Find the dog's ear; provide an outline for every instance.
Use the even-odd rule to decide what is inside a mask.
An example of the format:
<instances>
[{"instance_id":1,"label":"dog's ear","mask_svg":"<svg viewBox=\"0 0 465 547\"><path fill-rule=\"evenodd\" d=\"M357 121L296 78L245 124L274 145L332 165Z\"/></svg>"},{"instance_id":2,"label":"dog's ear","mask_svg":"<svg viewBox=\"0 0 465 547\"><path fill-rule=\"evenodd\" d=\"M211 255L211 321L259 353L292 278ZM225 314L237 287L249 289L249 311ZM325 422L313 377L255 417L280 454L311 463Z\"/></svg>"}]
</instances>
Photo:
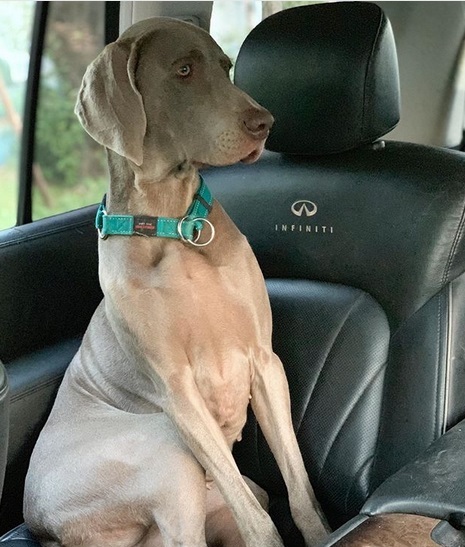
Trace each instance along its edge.
<instances>
[{"instance_id":1,"label":"dog's ear","mask_svg":"<svg viewBox=\"0 0 465 547\"><path fill-rule=\"evenodd\" d=\"M147 122L142 97L135 84L135 71L137 59L137 43L127 45L116 42L108 45L96 59L89 65L83 78L76 105L75 112L84 128L97 142L123 156L140 166L143 161L143 142L146 131Z\"/></svg>"}]
</instances>

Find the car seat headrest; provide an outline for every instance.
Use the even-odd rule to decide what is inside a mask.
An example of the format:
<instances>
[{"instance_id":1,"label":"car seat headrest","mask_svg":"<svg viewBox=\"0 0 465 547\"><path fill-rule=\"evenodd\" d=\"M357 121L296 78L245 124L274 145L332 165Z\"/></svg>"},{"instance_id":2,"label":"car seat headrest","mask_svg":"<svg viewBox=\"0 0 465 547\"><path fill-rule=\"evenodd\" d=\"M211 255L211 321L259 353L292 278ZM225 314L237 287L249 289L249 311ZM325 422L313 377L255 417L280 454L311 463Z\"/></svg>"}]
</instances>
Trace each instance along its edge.
<instances>
[{"instance_id":1,"label":"car seat headrest","mask_svg":"<svg viewBox=\"0 0 465 547\"><path fill-rule=\"evenodd\" d=\"M364 2L341 2L304 6L288 9L268 17L252 30L242 45L235 67L235 83L271 112L276 120L267 142L267 149L278 152L305 155L319 155L346 151L374 141L394 128L399 121L400 97L397 58L394 39L390 23L383 11L375 4Z\"/></svg>"}]
</instances>

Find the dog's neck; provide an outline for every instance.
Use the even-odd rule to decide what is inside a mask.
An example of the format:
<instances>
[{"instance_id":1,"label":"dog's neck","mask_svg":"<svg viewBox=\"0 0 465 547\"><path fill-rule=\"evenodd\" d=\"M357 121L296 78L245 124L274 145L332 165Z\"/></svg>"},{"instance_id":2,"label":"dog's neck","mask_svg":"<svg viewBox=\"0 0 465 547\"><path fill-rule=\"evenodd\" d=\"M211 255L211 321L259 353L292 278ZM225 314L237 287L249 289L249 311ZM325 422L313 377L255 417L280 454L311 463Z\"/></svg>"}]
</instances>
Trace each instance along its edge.
<instances>
[{"instance_id":1,"label":"dog's neck","mask_svg":"<svg viewBox=\"0 0 465 547\"><path fill-rule=\"evenodd\" d=\"M110 185L107 197L107 209L110 214L140 215L174 217L183 216L191 203L199 184L198 170L193 166L184 164L174 168L161 180L153 180L149 174L142 169L133 170L126 159L107 149L110 178Z\"/></svg>"}]
</instances>

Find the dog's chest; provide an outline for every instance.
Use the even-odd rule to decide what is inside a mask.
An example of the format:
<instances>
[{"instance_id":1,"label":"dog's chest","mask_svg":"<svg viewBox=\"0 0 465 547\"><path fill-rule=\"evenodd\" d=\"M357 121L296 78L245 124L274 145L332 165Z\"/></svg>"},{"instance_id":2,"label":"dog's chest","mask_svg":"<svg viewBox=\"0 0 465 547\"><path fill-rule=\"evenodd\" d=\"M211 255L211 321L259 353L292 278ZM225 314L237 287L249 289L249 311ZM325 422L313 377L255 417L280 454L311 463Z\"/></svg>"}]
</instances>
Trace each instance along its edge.
<instances>
[{"instance_id":1,"label":"dog's chest","mask_svg":"<svg viewBox=\"0 0 465 547\"><path fill-rule=\"evenodd\" d=\"M214 366L199 366L195 368L194 373L196 383L209 411L217 422L230 446L237 440L240 440L242 430L245 424L251 389L251 369L247 358L239 352L231 351L229 356L216 362Z\"/></svg>"},{"instance_id":2,"label":"dog's chest","mask_svg":"<svg viewBox=\"0 0 465 547\"><path fill-rule=\"evenodd\" d=\"M173 263L165 261L167 271L176 271L176 290L169 291L169 309L179 310L172 318L170 333L176 333L176 338L172 343L182 347L192 371L196 385L209 411L221 428L230 446L239 439L246 420L255 363L266 353L271 351L271 317L264 282L250 248L245 240L241 240L240 252L228 261L224 260L220 267L212 267L208 261L196 256L173 257Z\"/></svg>"},{"instance_id":3,"label":"dog's chest","mask_svg":"<svg viewBox=\"0 0 465 547\"><path fill-rule=\"evenodd\" d=\"M250 281L243 268L224 268L193 278L193 290L189 291L190 302L195 302L194 311L191 315L188 328L190 335L186 349L197 387L211 414L218 423L230 446L240 437L242 429L245 424L253 374L254 350L259 344L258 326L255 317L256 309L254 300L248 292Z\"/></svg>"}]
</instances>

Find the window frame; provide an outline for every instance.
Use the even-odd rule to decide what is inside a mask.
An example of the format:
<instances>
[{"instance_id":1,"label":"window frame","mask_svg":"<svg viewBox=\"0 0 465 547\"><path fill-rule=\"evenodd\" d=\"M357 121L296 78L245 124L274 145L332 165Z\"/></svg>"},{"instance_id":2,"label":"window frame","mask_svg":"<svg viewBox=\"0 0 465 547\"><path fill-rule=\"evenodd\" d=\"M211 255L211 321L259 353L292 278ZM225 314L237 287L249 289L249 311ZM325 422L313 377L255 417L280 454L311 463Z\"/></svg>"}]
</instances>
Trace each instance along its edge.
<instances>
[{"instance_id":1,"label":"window frame","mask_svg":"<svg viewBox=\"0 0 465 547\"><path fill-rule=\"evenodd\" d=\"M49 1L42 2L36 2L32 33L29 68L26 89L23 119L23 127L20 144L19 164L19 185L17 215L16 226L32 222L32 193L33 167L35 144L35 135L41 67L47 24Z\"/></svg>"}]
</instances>

